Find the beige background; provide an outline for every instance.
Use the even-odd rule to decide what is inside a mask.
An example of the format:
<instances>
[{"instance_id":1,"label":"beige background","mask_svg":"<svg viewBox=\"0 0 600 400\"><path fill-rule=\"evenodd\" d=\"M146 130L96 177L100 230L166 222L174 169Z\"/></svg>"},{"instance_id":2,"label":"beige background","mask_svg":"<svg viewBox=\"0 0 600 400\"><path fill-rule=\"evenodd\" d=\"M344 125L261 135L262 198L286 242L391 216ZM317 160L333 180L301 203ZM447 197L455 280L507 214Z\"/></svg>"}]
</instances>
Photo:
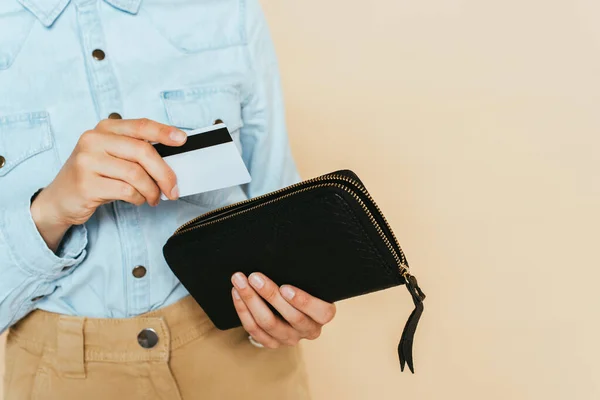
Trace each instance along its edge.
<instances>
[{"instance_id":1,"label":"beige background","mask_svg":"<svg viewBox=\"0 0 600 400\"><path fill-rule=\"evenodd\" d=\"M432 0L428 1L264 0L280 58L292 145L305 178L347 166L358 172L388 216L427 295L426 311L416 336L416 375L400 374L395 349L403 324L411 309L409 295L402 287L340 304L338 317L319 341L306 345L316 399L600 399L600 302L599 298L600 170L600 3L594 0Z\"/></svg>"}]
</instances>

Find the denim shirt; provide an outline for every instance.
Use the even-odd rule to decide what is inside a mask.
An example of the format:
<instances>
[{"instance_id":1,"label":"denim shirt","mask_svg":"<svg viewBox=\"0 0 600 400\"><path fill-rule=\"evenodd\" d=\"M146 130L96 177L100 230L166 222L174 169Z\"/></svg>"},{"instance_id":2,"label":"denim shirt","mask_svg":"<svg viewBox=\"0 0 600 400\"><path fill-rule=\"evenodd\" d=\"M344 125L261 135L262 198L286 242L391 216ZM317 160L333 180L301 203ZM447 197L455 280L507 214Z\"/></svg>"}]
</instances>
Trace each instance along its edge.
<instances>
[{"instance_id":1,"label":"denim shirt","mask_svg":"<svg viewBox=\"0 0 600 400\"><path fill-rule=\"evenodd\" d=\"M179 225L211 209L271 191L299 181L287 139L277 63L265 18L256 0L0 0L0 333L36 308L69 315L108 318L130 317L171 304L189 294L171 272L162 255L162 246ZM49 249L38 232L30 214L30 198L37 190L49 184L70 155L82 133L113 113L128 119L145 117L187 130L212 125L218 118L226 123L253 179L250 184L163 202L155 209L145 205L138 207L121 201L101 206L86 224L70 228L56 253ZM132 271L143 265L146 274L137 278Z\"/></svg>"}]
</instances>

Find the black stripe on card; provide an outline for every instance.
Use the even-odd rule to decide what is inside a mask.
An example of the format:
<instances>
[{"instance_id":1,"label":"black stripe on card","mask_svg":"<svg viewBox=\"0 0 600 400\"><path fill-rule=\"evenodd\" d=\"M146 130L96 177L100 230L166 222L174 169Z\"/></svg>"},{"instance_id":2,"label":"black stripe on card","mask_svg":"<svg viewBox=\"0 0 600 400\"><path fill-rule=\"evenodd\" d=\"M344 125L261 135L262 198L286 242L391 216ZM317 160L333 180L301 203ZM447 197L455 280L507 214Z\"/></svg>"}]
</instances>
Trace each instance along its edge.
<instances>
[{"instance_id":1,"label":"black stripe on card","mask_svg":"<svg viewBox=\"0 0 600 400\"><path fill-rule=\"evenodd\" d=\"M171 156L188 152L200 149L214 146L225 143L232 142L232 139L226 127L216 130L197 134L188 137L186 143L179 147L166 146L166 145L158 143L153 145L161 157Z\"/></svg>"}]
</instances>

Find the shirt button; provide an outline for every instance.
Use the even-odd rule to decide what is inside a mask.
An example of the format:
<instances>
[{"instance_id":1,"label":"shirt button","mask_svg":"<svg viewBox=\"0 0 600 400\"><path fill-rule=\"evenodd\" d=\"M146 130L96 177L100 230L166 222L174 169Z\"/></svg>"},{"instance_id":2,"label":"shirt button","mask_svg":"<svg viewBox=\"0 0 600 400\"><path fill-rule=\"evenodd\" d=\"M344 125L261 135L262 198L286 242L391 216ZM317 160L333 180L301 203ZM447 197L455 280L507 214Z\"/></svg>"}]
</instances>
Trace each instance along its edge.
<instances>
[{"instance_id":1,"label":"shirt button","mask_svg":"<svg viewBox=\"0 0 600 400\"><path fill-rule=\"evenodd\" d=\"M118 119L118 120L122 119L122 116L118 113L114 112L110 114L109 114L108 118L111 119Z\"/></svg>"},{"instance_id":2,"label":"shirt button","mask_svg":"<svg viewBox=\"0 0 600 400\"><path fill-rule=\"evenodd\" d=\"M0 169L4 167L6 163L6 161L5 157L4 157L0 155Z\"/></svg>"},{"instance_id":3,"label":"shirt button","mask_svg":"<svg viewBox=\"0 0 600 400\"><path fill-rule=\"evenodd\" d=\"M31 299L32 302L36 302L40 300L46 296L43 295L39 295L41 296L37 296Z\"/></svg>"},{"instance_id":4,"label":"shirt button","mask_svg":"<svg viewBox=\"0 0 600 400\"><path fill-rule=\"evenodd\" d=\"M138 335L137 339L140 346L147 349L153 348L159 342L159 338L155 330L150 328L146 328L141 331Z\"/></svg>"},{"instance_id":5,"label":"shirt button","mask_svg":"<svg viewBox=\"0 0 600 400\"><path fill-rule=\"evenodd\" d=\"M102 61L104 58L105 60L105 53L103 50L99 49L95 49L92 53L93 58L99 61Z\"/></svg>"},{"instance_id":6,"label":"shirt button","mask_svg":"<svg viewBox=\"0 0 600 400\"><path fill-rule=\"evenodd\" d=\"M133 276L136 278L141 278L145 276L147 272L147 269L143 266L136 266L132 271Z\"/></svg>"},{"instance_id":7,"label":"shirt button","mask_svg":"<svg viewBox=\"0 0 600 400\"><path fill-rule=\"evenodd\" d=\"M216 119L213 124L214 125L223 123L224 122L220 119Z\"/></svg>"}]
</instances>

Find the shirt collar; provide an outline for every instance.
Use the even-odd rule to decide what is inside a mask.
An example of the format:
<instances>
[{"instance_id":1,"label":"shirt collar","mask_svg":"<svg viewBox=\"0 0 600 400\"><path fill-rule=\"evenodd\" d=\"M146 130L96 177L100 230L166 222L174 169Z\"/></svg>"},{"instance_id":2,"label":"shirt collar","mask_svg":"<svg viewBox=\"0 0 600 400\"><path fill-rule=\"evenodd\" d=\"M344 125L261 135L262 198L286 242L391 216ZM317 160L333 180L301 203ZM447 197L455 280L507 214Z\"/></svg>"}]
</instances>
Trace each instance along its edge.
<instances>
[{"instance_id":1,"label":"shirt collar","mask_svg":"<svg viewBox=\"0 0 600 400\"><path fill-rule=\"evenodd\" d=\"M70 1L71 0L18 0L21 4L33 14L47 27L51 26L64 10ZM140 6L141 0L103 0L118 9L133 14L137 14Z\"/></svg>"}]
</instances>

